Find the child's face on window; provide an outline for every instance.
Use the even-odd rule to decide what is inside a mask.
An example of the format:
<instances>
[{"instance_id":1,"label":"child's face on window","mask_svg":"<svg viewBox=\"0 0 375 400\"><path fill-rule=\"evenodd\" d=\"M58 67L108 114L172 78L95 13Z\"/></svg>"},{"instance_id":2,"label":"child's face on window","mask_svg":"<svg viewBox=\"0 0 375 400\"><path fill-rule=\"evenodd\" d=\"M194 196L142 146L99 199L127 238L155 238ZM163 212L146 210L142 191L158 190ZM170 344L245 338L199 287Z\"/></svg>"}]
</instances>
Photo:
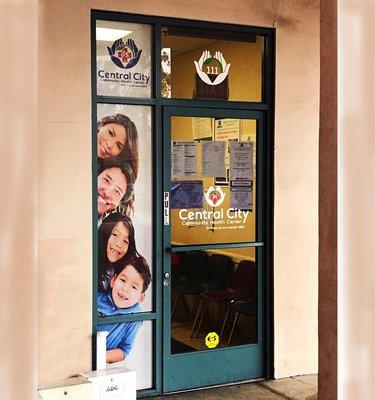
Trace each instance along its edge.
<instances>
[{"instance_id":1,"label":"child's face on window","mask_svg":"<svg viewBox=\"0 0 375 400\"><path fill-rule=\"evenodd\" d=\"M119 260L127 253L129 245L129 232L128 228L124 224L124 223L120 221L115 226L112 231L107 243L107 257L110 262L115 262Z\"/></svg>"},{"instance_id":2,"label":"child's face on window","mask_svg":"<svg viewBox=\"0 0 375 400\"><path fill-rule=\"evenodd\" d=\"M145 293L142 293L143 287L143 279L141 276L132 265L127 265L121 272L118 276L112 277L110 285L112 289L112 297L115 304L118 308L128 308L134 305L143 301L145 297Z\"/></svg>"}]
</instances>

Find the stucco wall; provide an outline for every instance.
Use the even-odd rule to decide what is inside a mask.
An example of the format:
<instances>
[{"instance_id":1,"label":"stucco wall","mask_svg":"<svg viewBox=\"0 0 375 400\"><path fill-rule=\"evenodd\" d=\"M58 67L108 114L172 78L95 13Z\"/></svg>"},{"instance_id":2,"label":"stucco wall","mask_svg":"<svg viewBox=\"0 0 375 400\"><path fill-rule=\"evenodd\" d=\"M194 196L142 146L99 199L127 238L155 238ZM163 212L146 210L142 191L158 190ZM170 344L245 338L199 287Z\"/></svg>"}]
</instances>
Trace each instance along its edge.
<instances>
[{"instance_id":1,"label":"stucco wall","mask_svg":"<svg viewBox=\"0 0 375 400\"><path fill-rule=\"evenodd\" d=\"M222 3L220 8L205 0L183 0L150 2L146 0L134 2L104 1L40 0L39 27L39 268L39 323L38 327L39 383L47 383L91 368L91 357L92 252L91 245L91 154L90 9L99 9L243 24L277 28L275 160L275 377L317 372L318 200L318 128L319 104L319 2L315 0L273 1L253 0Z\"/></svg>"}]
</instances>

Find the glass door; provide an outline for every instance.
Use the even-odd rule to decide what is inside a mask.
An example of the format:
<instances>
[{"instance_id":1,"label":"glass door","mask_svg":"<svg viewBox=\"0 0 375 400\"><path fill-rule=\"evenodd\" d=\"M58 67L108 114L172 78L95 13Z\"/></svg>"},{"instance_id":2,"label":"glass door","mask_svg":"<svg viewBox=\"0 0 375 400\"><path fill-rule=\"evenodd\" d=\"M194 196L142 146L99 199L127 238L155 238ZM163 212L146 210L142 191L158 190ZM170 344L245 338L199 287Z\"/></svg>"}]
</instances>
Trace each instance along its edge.
<instances>
[{"instance_id":1,"label":"glass door","mask_svg":"<svg viewBox=\"0 0 375 400\"><path fill-rule=\"evenodd\" d=\"M264 146L262 112L253 111L178 107L165 107L163 133L164 161L163 181L164 193L164 225L163 244L164 254L163 277L163 387L165 392L258 378L263 376L264 341L262 288L263 272L264 225L262 203L263 186L262 177Z\"/></svg>"}]
</instances>

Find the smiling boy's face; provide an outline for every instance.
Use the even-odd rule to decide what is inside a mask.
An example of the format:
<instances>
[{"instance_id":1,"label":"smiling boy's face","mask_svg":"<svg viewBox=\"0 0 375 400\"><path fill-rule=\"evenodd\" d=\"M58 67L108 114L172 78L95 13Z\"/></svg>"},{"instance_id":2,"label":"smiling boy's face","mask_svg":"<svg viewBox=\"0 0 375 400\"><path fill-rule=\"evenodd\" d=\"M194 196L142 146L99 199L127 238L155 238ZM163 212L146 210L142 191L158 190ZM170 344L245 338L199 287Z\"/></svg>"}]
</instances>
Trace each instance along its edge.
<instances>
[{"instance_id":1,"label":"smiling boy's face","mask_svg":"<svg viewBox=\"0 0 375 400\"><path fill-rule=\"evenodd\" d=\"M118 308L128 308L134 306L134 305L143 301L145 297L145 293L142 293L143 289L143 279L136 269L131 265L126 265L119 275L112 277L110 284L112 291L112 297L115 304Z\"/></svg>"}]
</instances>

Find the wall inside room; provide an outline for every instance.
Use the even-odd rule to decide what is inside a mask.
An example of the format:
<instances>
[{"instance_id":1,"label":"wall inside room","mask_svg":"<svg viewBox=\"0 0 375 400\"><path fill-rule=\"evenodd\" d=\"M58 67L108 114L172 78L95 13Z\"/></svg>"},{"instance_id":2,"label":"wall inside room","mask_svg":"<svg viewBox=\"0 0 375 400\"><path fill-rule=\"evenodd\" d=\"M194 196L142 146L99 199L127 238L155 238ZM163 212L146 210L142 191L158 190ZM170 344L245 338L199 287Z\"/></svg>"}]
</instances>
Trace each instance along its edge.
<instances>
[{"instance_id":1,"label":"wall inside room","mask_svg":"<svg viewBox=\"0 0 375 400\"><path fill-rule=\"evenodd\" d=\"M39 11L39 167L38 171L39 189L39 275L38 279L39 299L38 305L39 317L38 327L39 383L44 384L91 369L92 301L92 271L91 106L90 9L99 9L276 28L275 173L274 283L275 377L281 377L317 372L318 226L318 144L319 114L319 2L315 0L286 0L282 1L240 0L235 3L228 2L216 7L206 0L190 0L188 4L184 0L151 2L144 0L129 3L112 0L72 1L42 0Z\"/></svg>"}]
</instances>

